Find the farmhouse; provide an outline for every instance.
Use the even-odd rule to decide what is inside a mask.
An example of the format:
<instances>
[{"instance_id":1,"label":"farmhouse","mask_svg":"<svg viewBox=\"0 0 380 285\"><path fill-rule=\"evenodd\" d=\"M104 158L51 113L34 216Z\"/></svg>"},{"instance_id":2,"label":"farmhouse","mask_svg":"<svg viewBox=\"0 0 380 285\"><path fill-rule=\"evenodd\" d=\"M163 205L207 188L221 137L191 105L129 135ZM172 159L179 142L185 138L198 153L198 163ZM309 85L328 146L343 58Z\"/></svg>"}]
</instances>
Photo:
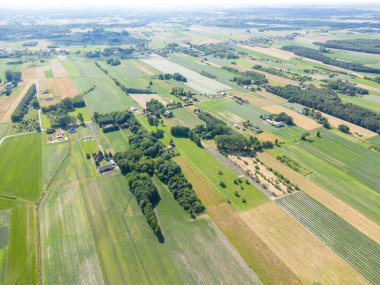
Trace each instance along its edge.
<instances>
[{"instance_id":1,"label":"farmhouse","mask_svg":"<svg viewBox=\"0 0 380 285\"><path fill-rule=\"evenodd\" d=\"M271 124L271 125L276 127L279 128L285 126L285 122L282 121L278 121L272 120L268 118L267 117L266 121Z\"/></svg>"},{"instance_id":2,"label":"farmhouse","mask_svg":"<svg viewBox=\"0 0 380 285\"><path fill-rule=\"evenodd\" d=\"M99 173L103 173L108 172L113 170L115 166L113 163L111 163L106 165L100 166L98 166L97 169Z\"/></svg>"}]
</instances>

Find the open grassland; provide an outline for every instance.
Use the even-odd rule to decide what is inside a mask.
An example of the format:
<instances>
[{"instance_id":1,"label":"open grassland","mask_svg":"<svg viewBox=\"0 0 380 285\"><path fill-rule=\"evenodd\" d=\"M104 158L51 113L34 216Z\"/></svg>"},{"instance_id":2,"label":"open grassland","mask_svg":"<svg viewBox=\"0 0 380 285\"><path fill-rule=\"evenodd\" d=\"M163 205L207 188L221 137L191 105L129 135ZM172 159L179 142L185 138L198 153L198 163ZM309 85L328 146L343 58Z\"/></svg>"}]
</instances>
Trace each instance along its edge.
<instances>
[{"instance_id":1,"label":"open grassland","mask_svg":"<svg viewBox=\"0 0 380 285\"><path fill-rule=\"evenodd\" d=\"M11 207L11 221L9 237L8 255L7 264L6 275L4 284L37 284L36 255L35 217L34 210L34 206L30 204L18 204L13 203L10 205L6 202L1 201L0 208L7 208Z\"/></svg>"},{"instance_id":2,"label":"open grassland","mask_svg":"<svg viewBox=\"0 0 380 285\"><path fill-rule=\"evenodd\" d=\"M212 94L229 89L230 87L219 82L204 76L185 67L160 57L155 58L151 58L143 59L142 61L165 73L173 73L177 72L181 74L186 77L188 81L185 84L201 93L208 93Z\"/></svg>"},{"instance_id":3,"label":"open grassland","mask_svg":"<svg viewBox=\"0 0 380 285\"><path fill-rule=\"evenodd\" d=\"M117 152L122 152L127 150L129 146L129 144L128 140L126 136L121 129L120 131L116 131L107 133L99 133L98 141L105 152L106 150L107 152L112 151L113 154Z\"/></svg>"},{"instance_id":4,"label":"open grassland","mask_svg":"<svg viewBox=\"0 0 380 285\"><path fill-rule=\"evenodd\" d=\"M255 208L249 211L241 213L242 218L252 230L254 230L267 246L301 279L304 284L311 284L318 281L324 284L346 284L350 283L359 284L368 284L368 281L364 278L322 242L314 236L282 210L275 204L275 203L271 202Z\"/></svg>"},{"instance_id":5,"label":"open grassland","mask_svg":"<svg viewBox=\"0 0 380 285\"><path fill-rule=\"evenodd\" d=\"M165 251L163 244L159 243L153 233L146 221L137 203L135 198L128 188L126 178L120 175L108 175L95 180L89 181L84 185L83 194L84 201L103 274L104 280L106 284L181 284L181 279L167 251Z\"/></svg>"},{"instance_id":6,"label":"open grassland","mask_svg":"<svg viewBox=\"0 0 380 285\"><path fill-rule=\"evenodd\" d=\"M89 226L80 190L80 186L75 169L75 165L70 160L65 162L63 166L51 187L40 208L40 216L42 259L43 284L104 284Z\"/></svg>"},{"instance_id":7,"label":"open grassland","mask_svg":"<svg viewBox=\"0 0 380 285\"><path fill-rule=\"evenodd\" d=\"M379 224L380 199L379 190L380 177L377 173L378 166L380 162L380 154L369 150L362 146L340 137L328 131L322 131L322 138L316 138L313 143L307 142L292 143L286 144L281 149L277 148L274 153L285 153L285 154L313 171L308 178L372 220Z\"/></svg>"},{"instance_id":8,"label":"open grassland","mask_svg":"<svg viewBox=\"0 0 380 285\"><path fill-rule=\"evenodd\" d=\"M345 102L352 103L377 112L380 112L380 96L371 94L367 95L365 95L361 97L354 96L340 95L338 96Z\"/></svg>"},{"instance_id":9,"label":"open grassland","mask_svg":"<svg viewBox=\"0 0 380 285\"><path fill-rule=\"evenodd\" d=\"M367 237L323 206L307 196L300 192L276 200L276 203L279 205L293 217L319 238L374 284L380 283L380 245Z\"/></svg>"},{"instance_id":10,"label":"open grassland","mask_svg":"<svg viewBox=\"0 0 380 285\"><path fill-rule=\"evenodd\" d=\"M1 159L0 166L0 194L9 197L31 200L35 200L38 196L41 190L42 163L41 162L41 134L27 134L29 135L24 135L6 138L0 146L0 155Z\"/></svg>"},{"instance_id":11,"label":"open grassland","mask_svg":"<svg viewBox=\"0 0 380 285\"><path fill-rule=\"evenodd\" d=\"M379 243L380 243L380 226L366 217L362 214L339 199L326 190L314 183L306 177L292 169L264 151L263 153L258 153L258 158L268 166L280 172L292 182L300 187L303 191L349 223L369 237Z\"/></svg>"},{"instance_id":12,"label":"open grassland","mask_svg":"<svg viewBox=\"0 0 380 285\"><path fill-rule=\"evenodd\" d=\"M190 219L186 213L182 210L174 200L172 195L166 187L156 178L154 181L160 190L160 194L162 198L157 210L166 240L165 245L168 249L176 267L182 278L184 284L262 284L229 242L217 228L207 215L203 215L195 220Z\"/></svg>"},{"instance_id":13,"label":"open grassland","mask_svg":"<svg viewBox=\"0 0 380 285\"><path fill-rule=\"evenodd\" d=\"M79 93L85 92L93 86L96 86L94 90L84 96L90 116L96 111L101 113L105 113L119 110L119 111L127 109L136 104L133 99L119 89L111 79L110 79L96 67L94 61L77 57L72 57L71 60L76 69L81 76L79 77L73 77L72 79Z\"/></svg>"},{"instance_id":14,"label":"open grassland","mask_svg":"<svg viewBox=\"0 0 380 285\"><path fill-rule=\"evenodd\" d=\"M9 123L0 123L0 140L8 134L10 129L11 124Z\"/></svg>"},{"instance_id":15,"label":"open grassland","mask_svg":"<svg viewBox=\"0 0 380 285\"><path fill-rule=\"evenodd\" d=\"M186 108L181 108L173 110L173 114L174 116L171 120L172 123L178 125L185 126L191 128L193 128L198 125L204 124L205 123L196 116L192 111Z\"/></svg>"},{"instance_id":16,"label":"open grassland","mask_svg":"<svg viewBox=\"0 0 380 285\"><path fill-rule=\"evenodd\" d=\"M4 284L4 282L6 277L6 273L8 256L9 236L10 226L11 211L12 210L9 209L5 210L0 210L0 284Z\"/></svg>"}]
</instances>

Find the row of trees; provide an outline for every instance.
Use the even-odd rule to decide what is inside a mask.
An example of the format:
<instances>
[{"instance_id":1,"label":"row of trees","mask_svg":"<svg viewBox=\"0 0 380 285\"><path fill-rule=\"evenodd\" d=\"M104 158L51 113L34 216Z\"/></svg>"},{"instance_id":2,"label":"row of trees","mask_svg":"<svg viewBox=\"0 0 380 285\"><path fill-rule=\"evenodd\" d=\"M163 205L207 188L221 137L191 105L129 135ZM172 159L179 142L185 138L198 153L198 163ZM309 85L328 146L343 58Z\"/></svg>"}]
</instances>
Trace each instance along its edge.
<instances>
[{"instance_id":1,"label":"row of trees","mask_svg":"<svg viewBox=\"0 0 380 285\"><path fill-rule=\"evenodd\" d=\"M152 229L155 235L160 238L162 235L161 229L156 215L154 209L159 202L160 198L157 188L152 181L149 175L145 173L132 172L128 176L129 180L128 183L130 191L133 193L148 223Z\"/></svg>"},{"instance_id":2,"label":"row of trees","mask_svg":"<svg viewBox=\"0 0 380 285\"><path fill-rule=\"evenodd\" d=\"M168 80L173 79L177 81L183 82L187 82L187 78L181 74L179 73L169 74L171 73L168 73L164 74L160 74L158 78L161 80Z\"/></svg>"},{"instance_id":3,"label":"row of trees","mask_svg":"<svg viewBox=\"0 0 380 285\"><path fill-rule=\"evenodd\" d=\"M190 128L182 126L175 126L170 129L172 135L175 137L189 138L193 141L194 141L196 145L202 148L203 147L202 145L200 136L197 133L195 129L190 130Z\"/></svg>"},{"instance_id":4,"label":"row of trees","mask_svg":"<svg viewBox=\"0 0 380 285\"><path fill-rule=\"evenodd\" d=\"M237 83L239 85L249 85L253 84L258 85L262 85L268 82L267 78L263 74L255 72L256 71L249 71L241 72L237 69L226 66L224 66L223 69L227 70L235 74L240 75L233 78L232 81Z\"/></svg>"},{"instance_id":5,"label":"row of trees","mask_svg":"<svg viewBox=\"0 0 380 285\"><path fill-rule=\"evenodd\" d=\"M380 54L380 40L378 39L347 39L345 40L329 40L324 43L320 42L315 42L314 44L325 47L330 48L348 50L354 51L361 52L376 54Z\"/></svg>"},{"instance_id":6,"label":"row of trees","mask_svg":"<svg viewBox=\"0 0 380 285\"><path fill-rule=\"evenodd\" d=\"M24 96L19 104L12 114L11 117L12 122L18 122L22 121L23 117L27 114L30 107L34 108L35 109L39 109L40 106L37 99L36 94L36 86L34 83L28 90L25 96Z\"/></svg>"},{"instance_id":7,"label":"row of trees","mask_svg":"<svg viewBox=\"0 0 380 285\"><path fill-rule=\"evenodd\" d=\"M361 64L348 61L338 60L327 56L318 50L311 48L304 47L300 46L293 45L289 46L283 46L282 49L286 51L292 52L297 55L309 58L320 61L324 63L346 69L354 71L371 73L380 74L380 69L376 68L368 67Z\"/></svg>"},{"instance_id":8,"label":"row of trees","mask_svg":"<svg viewBox=\"0 0 380 285\"><path fill-rule=\"evenodd\" d=\"M326 113L360 126L380 134L380 114L357 105L349 103L343 103L339 97L334 92L330 92L327 90L319 89L312 86L306 89L301 89L295 86L287 85L289 86L268 86L267 91L277 95L286 99L290 102L295 102Z\"/></svg>"},{"instance_id":9,"label":"row of trees","mask_svg":"<svg viewBox=\"0 0 380 285\"><path fill-rule=\"evenodd\" d=\"M134 94L150 94L153 92L149 89L143 89L133 88L129 88L121 83L121 82L109 74L108 70L104 68L97 62L95 62L95 65L105 74L115 83L115 85L119 87L124 93L128 95L129 93Z\"/></svg>"},{"instance_id":10,"label":"row of trees","mask_svg":"<svg viewBox=\"0 0 380 285\"><path fill-rule=\"evenodd\" d=\"M130 178L129 183L133 190L143 212L156 235L161 234L157 220L152 214L155 206L159 201L159 197L151 183L151 178L154 174L166 185L172 193L175 200L193 217L204 212L204 207L193 190L191 185L182 174L181 169L172 159L173 153L166 148L157 137L157 133L149 133L143 129L132 113L129 111L125 124L131 132L129 139L129 148L126 152L114 154L114 158L123 174Z\"/></svg>"}]
</instances>

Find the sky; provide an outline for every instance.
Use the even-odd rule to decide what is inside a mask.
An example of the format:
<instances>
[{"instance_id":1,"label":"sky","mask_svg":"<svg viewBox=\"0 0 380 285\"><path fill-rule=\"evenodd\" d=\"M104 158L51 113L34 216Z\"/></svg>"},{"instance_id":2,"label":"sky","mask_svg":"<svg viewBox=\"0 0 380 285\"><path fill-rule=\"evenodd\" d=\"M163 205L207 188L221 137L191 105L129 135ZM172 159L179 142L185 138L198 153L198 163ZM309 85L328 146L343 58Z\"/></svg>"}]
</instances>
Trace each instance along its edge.
<instances>
[{"instance_id":1,"label":"sky","mask_svg":"<svg viewBox=\"0 0 380 285\"><path fill-rule=\"evenodd\" d=\"M332 0L12 0L10 1L0 0L0 6L9 7L28 8L32 3L33 7L47 7L51 8L66 7L95 7L93 6L102 7L113 7L111 6L119 7L123 6L128 7L138 7L142 8L151 7L161 8L174 7L196 7L205 6L226 7L231 6L238 7L236 6L273 5L279 5L284 6L302 4L302 5L325 4L333 4L335 5L345 3L360 5L364 3L380 4L380 0Z\"/></svg>"}]
</instances>

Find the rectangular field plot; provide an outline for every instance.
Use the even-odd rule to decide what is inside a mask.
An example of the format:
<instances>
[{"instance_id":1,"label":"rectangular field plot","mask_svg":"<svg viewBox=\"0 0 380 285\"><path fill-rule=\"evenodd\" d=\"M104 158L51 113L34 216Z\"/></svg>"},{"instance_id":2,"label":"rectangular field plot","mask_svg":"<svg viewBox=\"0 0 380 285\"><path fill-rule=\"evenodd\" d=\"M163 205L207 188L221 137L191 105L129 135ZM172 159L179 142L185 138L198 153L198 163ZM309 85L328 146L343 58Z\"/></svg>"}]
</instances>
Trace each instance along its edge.
<instances>
[{"instance_id":1,"label":"rectangular field plot","mask_svg":"<svg viewBox=\"0 0 380 285\"><path fill-rule=\"evenodd\" d=\"M152 58L142 59L142 61L151 66L165 73L174 73L178 72L187 78L188 82L185 83L185 84L201 93L205 93L214 94L218 92L223 91L230 89L230 87L224 84L204 76L187 68L160 57L150 57Z\"/></svg>"},{"instance_id":2,"label":"rectangular field plot","mask_svg":"<svg viewBox=\"0 0 380 285\"><path fill-rule=\"evenodd\" d=\"M142 108L146 108L146 104L151 100L153 99L157 100L163 104L166 105L167 103L166 101L156 94L129 94L129 96L133 98Z\"/></svg>"},{"instance_id":3,"label":"rectangular field plot","mask_svg":"<svg viewBox=\"0 0 380 285\"><path fill-rule=\"evenodd\" d=\"M363 234L329 210L317 202L301 192L296 193L276 200L276 203L311 232L331 248L364 276L374 284L380 284L380 245Z\"/></svg>"},{"instance_id":4,"label":"rectangular field plot","mask_svg":"<svg viewBox=\"0 0 380 285\"><path fill-rule=\"evenodd\" d=\"M27 134L29 135L24 135L6 138L0 146L0 194L6 196L31 200L33 200L37 198L41 190L42 162L41 164L41 134Z\"/></svg>"}]
</instances>

